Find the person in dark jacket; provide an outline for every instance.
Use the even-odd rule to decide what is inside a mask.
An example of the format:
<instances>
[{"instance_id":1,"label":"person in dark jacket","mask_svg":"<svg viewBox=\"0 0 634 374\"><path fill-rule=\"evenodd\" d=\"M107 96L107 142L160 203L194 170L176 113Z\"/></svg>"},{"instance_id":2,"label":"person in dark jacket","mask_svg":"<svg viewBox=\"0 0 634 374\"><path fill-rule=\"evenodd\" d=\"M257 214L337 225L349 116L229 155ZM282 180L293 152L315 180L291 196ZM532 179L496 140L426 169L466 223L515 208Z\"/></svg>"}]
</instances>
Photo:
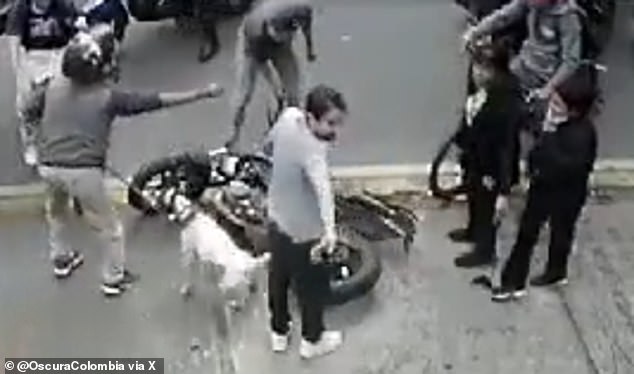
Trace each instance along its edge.
<instances>
[{"instance_id":1,"label":"person in dark jacket","mask_svg":"<svg viewBox=\"0 0 634 374\"><path fill-rule=\"evenodd\" d=\"M596 74L593 66L583 65L574 74L557 87L550 101L542 136L529 155L530 187L517 238L511 254L502 272L500 286L494 289L492 297L494 301L506 301L524 296L526 292L526 282L533 250L544 222L549 221L551 231L548 258L545 271L530 282L534 286L544 286L567 283L567 264L575 233L576 223L587 198L589 176L592 171L597 152L597 137L595 128L589 117L598 94Z\"/></svg>"},{"instance_id":2,"label":"person in dark jacket","mask_svg":"<svg viewBox=\"0 0 634 374\"><path fill-rule=\"evenodd\" d=\"M316 58L312 34L313 16L313 7L310 0L264 0L257 3L244 18L239 30L236 45L236 83L233 101L233 129L231 137L225 146L230 149L237 146L245 119L247 107L252 99L257 78L260 74L264 77L275 96L287 106L298 106L300 101L300 92L301 72L298 59L293 49L293 42L296 32L300 29L305 39L307 62L313 62Z\"/></svg>"},{"instance_id":3,"label":"person in dark jacket","mask_svg":"<svg viewBox=\"0 0 634 374\"><path fill-rule=\"evenodd\" d=\"M6 32L8 36L13 68L16 78L16 110L19 123L19 131L23 145L24 161L28 166L35 166L37 162L37 155L36 142L38 135L38 124L39 118L31 118L26 112L31 105L30 101L35 95L33 90L49 77L58 73L60 68L61 49L65 46L77 31L75 24L77 13L70 0L16 0L8 16Z\"/></svg>"},{"instance_id":4,"label":"person in dark jacket","mask_svg":"<svg viewBox=\"0 0 634 374\"><path fill-rule=\"evenodd\" d=\"M464 164L468 189L469 217L467 228L454 230L448 234L455 241L473 241L474 245L473 250L455 259L455 265L459 267L469 267L489 264L495 259L496 235L496 211L501 214L505 208L513 179L514 165L517 161L518 127L521 114L521 96L519 84L508 68L509 57L506 49L493 45L487 45L477 49L474 54L472 74L476 90L468 97L458 141L464 152Z\"/></svg>"}]
</instances>

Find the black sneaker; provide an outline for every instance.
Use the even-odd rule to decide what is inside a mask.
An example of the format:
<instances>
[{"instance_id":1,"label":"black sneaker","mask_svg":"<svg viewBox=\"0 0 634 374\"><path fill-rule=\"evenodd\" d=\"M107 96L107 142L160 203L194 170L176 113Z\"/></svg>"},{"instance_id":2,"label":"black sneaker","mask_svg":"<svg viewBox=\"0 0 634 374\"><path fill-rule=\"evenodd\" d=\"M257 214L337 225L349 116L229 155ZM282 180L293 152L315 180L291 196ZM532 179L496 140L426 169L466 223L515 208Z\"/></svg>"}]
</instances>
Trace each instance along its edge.
<instances>
[{"instance_id":1,"label":"black sneaker","mask_svg":"<svg viewBox=\"0 0 634 374\"><path fill-rule=\"evenodd\" d=\"M497 287L492 290L492 294L491 299L495 302L506 302L519 299L527 295L526 287L519 287L515 288L509 287Z\"/></svg>"},{"instance_id":2,"label":"black sneaker","mask_svg":"<svg viewBox=\"0 0 634 374\"><path fill-rule=\"evenodd\" d=\"M471 251L459 256L454 259L454 263L456 267L465 268L470 268L475 267L486 266L495 264L496 258L492 255L487 255L479 252L475 252Z\"/></svg>"},{"instance_id":3,"label":"black sneaker","mask_svg":"<svg viewBox=\"0 0 634 374\"><path fill-rule=\"evenodd\" d=\"M473 235L471 233L468 229L464 228L461 228L450 231L447 235L451 241L458 243L469 243L474 241Z\"/></svg>"},{"instance_id":4,"label":"black sneaker","mask_svg":"<svg viewBox=\"0 0 634 374\"><path fill-rule=\"evenodd\" d=\"M543 287L555 285L564 285L568 284L568 278L565 276L555 276L546 273L535 277L531 279L530 284L536 287Z\"/></svg>"},{"instance_id":5,"label":"black sneaker","mask_svg":"<svg viewBox=\"0 0 634 374\"><path fill-rule=\"evenodd\" d=\"M75 270L83 264L84 258L80 252L76 251L71 251L66 254L57 257L53 260L53 264L54 268L53 271L56 278L60 279L69 277L73 272Z\"/></svg>"},{"instance_id":6,"label":"black sneaker","mask_svg":"<svg viewBox=\"0 0 634 374\"><path fill-rule=\"evenodd\" d=\"M139 280L139 276L127 270L124 270L123 278L118 281L113 283L102 282L101 289L105 296L118 296L122 294L129 288L131 284L136 282Z\"/></svg>"}]
</instances>

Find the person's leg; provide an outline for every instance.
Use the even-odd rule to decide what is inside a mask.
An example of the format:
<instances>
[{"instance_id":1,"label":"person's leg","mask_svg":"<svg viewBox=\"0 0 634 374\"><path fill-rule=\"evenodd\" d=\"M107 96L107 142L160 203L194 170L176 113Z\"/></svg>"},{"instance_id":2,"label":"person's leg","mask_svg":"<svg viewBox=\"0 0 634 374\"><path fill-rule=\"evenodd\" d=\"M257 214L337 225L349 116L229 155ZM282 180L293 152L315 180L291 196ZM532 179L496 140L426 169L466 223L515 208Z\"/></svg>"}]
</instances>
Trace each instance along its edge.
<instances>
[{"instance_id":1,"label":"person's leg","mask_svg":"<svg viewBox=\"0 0 634 374\"><path fill-rule=\"evenodd\" d=\"M329 275L325 264L312 264L309 252L316 241L294 244L293 252L292 271L301 312L302 334L302 340L300 346L300 357L307 359L327 354L337 349L342 344L342 334L338 331L329 331L325 330L324 315L325 303L330 291Z\"/></svg>"},{"instance_id":2,"label":"person's leg","mask_svg":"<svg viewBox=\"0 0 634 374\"><path fill-rule=\"evenodd\" d=\"M119 43L122 43L125 37L126 31L130 21L128 12L126 8L122 3L121 0L109 0L113 2L113 8L115 16L114 19L114 31L115 37Z\"/></svg>"},{"instance_id":3,"label":"person's leg","mask_svg":"<svg viewBox=\"0 0 634 374\"><path fill-rule=\"evenodd\" d=\"M296 106L300 105L300 80L299 65L295 53L293 52L292 45L289 45L278 49L272 58L272 63L276 70L280 79L283 88L287 106Z\"/></svg>"},{"instance_id":4,"label":"person's leg","mask_svg":"<svg viewBox=\"0 0 634 374\"><path fill-rule=\"evenodd\" d=\"M31 103L34 77L36 72L31 61L32 57L30 53L24 53L20 64L16 72L16 112L18 120L18 129L22 145L23 157L25 164L33 167L37 162L37 153L36 149L37 125L35 122L40 118L33 118L33 109Z\"/></svg>"},{"instance_id":5,"label":"person's leg","mask_svg":"<svg viewBox=\"0 0 634 374\"><path fill-rule=\"evenodd\" d=\"M530 263L534 247L538 239L541 228L548 216L550 209L549 204L550 200L548 195L549 191L532 185L528 193L527 202L521 217L519 229L516 240L511 253L503 268L501 276L501 288L498 294L493 297L502 300L508 299L511 292L525 289L527 279L530 267Z\"/></svg>"},{"instance_id":6,"label":"person's leg","mask_svg":"<svg viewBox=\"0 0 634 374\"><path fill-rule=\"evenodd\" d=\"M476 209L476 203L477 197L475 181L467 171L465 174L465 181L467 188L467 224L465 228L454 229L448 233L448 237L455 242L473 242L475 239L475 229L476 215L475 217Z\"/></svg>"},{"instance_id":7,"label":"person's leg","mask_svg":"<svg viewBox=\"0 0 634 374\"><path fill-rule=\"evenodd\" d=\"M83 255L76 251L72 250L67 237L67 228L69 215L68 210L69 196L67 179L64 170L55 168L42 167L38 170L46 185L46 196L47 194L45 209L49 232L50 259L53 263L54 269L54 275L59 278L64 278L71 275L73 271L83 263Z\"/></svg>"},{"instance_id":8,"label":"person's leg","mask_svg":"<svg viewBox=\"0 0 634 374\"><path fill-rule=\"evenodd\" d=\"M289 324L291 320L288 305L288 292L290 284L290 276L287 256L291 251L289 239L279 232L277 227L272 224L269 228L269 245L271 253L271 259L269 264L268 285L268 302L270 314L270 327L273 334L272 339L273 351L282 351L286 350L288 343Z\"/></svg>"},{"instance_id":9,"label":"person's leg","mask_svg":"<svg viewBox=\"0 0 634 374\"><path fill-rule=\"evenodd\" d=\"M495 244L496 228L494 220L496 192L488 191L483 185L474 183L473 224L473 234L474 240L473 250L456 258L455 265L459 267L473 267L493 264L495 260Z\"/></svg>"},{"instance_id":10,"label":"person's leg","mask_svg":"<svg viewBox=\"0 0 634 374\"><path fill-rule=\"evenodd\" d=\"M245 37L242 28L239 29L236 50L235 62L236 68L236 83L233 101L234 114L233 125L234 126L232 135L226 146L230 148L234 147L239 140L241 130L245 120L246 109L252 98L254 91L258 72L261 64L252 56L247 52L245 44Z\"/></svg>"},{"instance_id":11,"label":"person's leg","mask_svg":"<svg viewBox=\"0 0 634 374\"><path fill-rule=\"evenodd\" d=\"M103 171L96 169L75 169L75 178L72 193L81 203L85 217L93 230L97 233L101 240L104 250L104 261L102 271L103 280L102 291L109 296L114 296L122 294L128 284L135 281L136 277L127 271L125 267L124 232L123 227L107 193Z\"/></svg>"},{"instance_id":12,"label":"person's leg","mask_svg":"<svg viewBox=\"0 0 634 374\"><path fill-rule=\"evenodd\" d=\"M218 52L220 45L217 29L217 18L213 11L212 7L207 0L194 0L194 13L196 18L200 25L202 33L201 38L201 43L199 48L198 59L201 62L206 62L212 59Z\"/></svg>"},{"instance_id":13,"label":"person's leg","mask_svg":"<svg viewBox=\"0 0 634 374\"><path fill-rule=\"evenodd\" d=\"M567 270L568 260L571 250L577 223L581 210L585 202L587 194L585 186L569 186L569 188L557 194L558 198L553 200L553 204L552 213L550 221L551 226L548 259L544 273L536 278L532 279L531 284L535 286L544 286L558 283L565 284L567 281Z\"/></svg>"}]
</instances>

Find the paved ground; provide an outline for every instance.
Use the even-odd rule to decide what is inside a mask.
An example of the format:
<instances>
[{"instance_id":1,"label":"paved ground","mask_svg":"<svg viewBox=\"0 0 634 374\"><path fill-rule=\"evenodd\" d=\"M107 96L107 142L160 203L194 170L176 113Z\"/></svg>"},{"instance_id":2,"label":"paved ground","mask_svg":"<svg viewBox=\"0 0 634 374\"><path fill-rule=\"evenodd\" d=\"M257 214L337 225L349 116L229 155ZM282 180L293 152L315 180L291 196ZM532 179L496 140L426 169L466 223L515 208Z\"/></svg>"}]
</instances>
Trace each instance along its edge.
<instances>
[{"instance_id":1,"label":"paved ground","mask_svg":"<svg viewBox=\"0 0 634 374\"><path fill-rule=\"evenodd\" d=\"M334 156L336 164L396 163L429 161L439 142L454 128L457 108L461 105L465 72L464 57L459 54L459 33L463 26L463 15L448 0L393 0L388 3L376 0L317 0L319 12L316 22L316 38L319 60L309 68L309 82L328 82L342 88L348 98L352 114L349 128ZM196 62L196 37L176 32L171 22L160 24L136 24L131 27L130 38L126 41L123 86L145 89L186 89L214 79L230 89L233 84L232 58L236 21L228 21L219 30L225 47L216 60L203 66ZM112 160L117 167L127 173L136 169L141 162L184 148L220 146L228 135L230 116L228 97L214 104L204 103L121 122L113 137ZM610 70L606 77L608 107L600 129L602 141L601 153L605 157L630 157L634 155L630 142L634 135L627 119L633 117L631 98L634 94L634 75L631 50L625 35L630 4L622 3L616 36L606 56ZM13 85L7 48L0 44L0 113L0 184L13 184L29 180L33 177L21 164L16 154ZM259 100L251 109L251 129L245 141L245 148L259 137L263 128L263 101Z\"/></svg>"},{"instance_id":2,"label":"paved ground","mask_svg":"<svg viewBox=\"0 0 634 374\"><path fill-rule=\"evenodd\" d=\"M591 206L581 229L579 248L573 260L572 283L565 291L531 290L529 297L520 303L505 305L491 304L486 293L469 285L469 281L479 271L458 271L451 265L453 256L467 248L451 244L444 239L444 232L462 222L461 210L424 209L419 212L423 220L410 257L386 244L376 247L384 261L384 272L373 294L329 311L329 325L343 328L346 333L346 345L339 353L310 363L303 363L297 357L296 343L288 356L275 356L267 351L266 318L263 298L256 298L235 327L240 339L238 354L241 373L389 373L558 374L632 373L634 297L634 259L630 250L634 241L629 223L634 212L634 202L623 201L615 206ZM176 234L173 228L160 221L136 220L132 214L125 214L129 235L129 258L131 266L142 274L142 280L132 292L119 300L106 301L97 293L98 253L94 238L81 234L76 244L85 250L87 262L72 279L62 283L53 282L45 257L44 223L37 216L3 217L0 225L0 301L3 305L0 322L0 357L164 357L170 372L191 372L210 368L214 358L189 355L188 347L193 338L199 339L205 348L209 338L210 317L199 303L184 304L177 293L178 267ZM509 247L514 229L512 224L502 232L502 252Z\"/></svg>"}]
</instances>

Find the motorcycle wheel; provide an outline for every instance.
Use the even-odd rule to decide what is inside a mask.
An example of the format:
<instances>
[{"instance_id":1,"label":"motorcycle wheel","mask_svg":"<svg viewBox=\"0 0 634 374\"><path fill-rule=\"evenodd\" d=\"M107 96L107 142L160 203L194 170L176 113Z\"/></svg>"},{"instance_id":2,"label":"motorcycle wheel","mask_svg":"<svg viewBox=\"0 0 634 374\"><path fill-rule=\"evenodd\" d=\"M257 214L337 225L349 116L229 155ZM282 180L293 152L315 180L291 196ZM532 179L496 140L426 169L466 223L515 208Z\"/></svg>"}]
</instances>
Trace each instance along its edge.
<instances>
[{"instance_id":1,"label":"motorcycle wheel","mask_svg":"<svg viewBox=\"0 0 634 374\"><path fill-rule=\"evenodd\" d=\"M344 221L338 227L340 240L336 252L342 256L337 256L328 266L330 282L330 292L326 301L327 305L339 305L357 298L369 292L376 284L382 272L380 260L375 251L368 245L368 241ZM249 196L254 199L248 202L228 196L228 191L221 189L214 197L210 209L221 226L226 229L241 247L254 255L259 255L270 250L267 229L268 221L266 215L265 199L266 193L264 189L255 188L254 193ZM251 159L245 157L244 162L259 160L253 163L259 165L270 166L269 160L255 156ZM247 183L250 177L238 179Z\"/></svg>"},{"instance_id":2,"label":"motorcycle wheel","mask_svg":"<svg viewBox=\"0 0 634 374\"><path fill-rule=\"evenodd\" d=\"M432 196L447 202L453 200L459 195L465 194L467 190L464 180L464 172L461 167L461 150L456 141L455 133L442 144L432 161L428 184Z\"/></svg>"},{"instance_id":3,"label":"motorcycle wheel","mask_svg":"<svg viewBox=\"0 0 634 374\"><path fill-rule=\"evenodd\" d=\"M160 195L164 191L170 188L175 188L186 195L189 199L198 200L208 185L208 181L212 168L207 153L186 153L162 158L143 165L133 176L129 186L127 196L128 204L147 215L157 214L159 210L152 200ZM148 196L150 201L140 194Z\"/></svg>"},{"instance_id":4,"label":"motorcycle wheel","mask_svg":"<svg viewBox=\"0 0 634 374\"><path fill-rule=\"evenodd\" d=\"M325 304L331 306L344 304L369 293L376 285L382 273L382 268L380 259L375 250L364 241L356 241L351 238L355 237L342 231L340 226L339 240L335 252L346 254L332 263L328 266L330 282L330 291Z\"/></svg>"}]
</instances>

